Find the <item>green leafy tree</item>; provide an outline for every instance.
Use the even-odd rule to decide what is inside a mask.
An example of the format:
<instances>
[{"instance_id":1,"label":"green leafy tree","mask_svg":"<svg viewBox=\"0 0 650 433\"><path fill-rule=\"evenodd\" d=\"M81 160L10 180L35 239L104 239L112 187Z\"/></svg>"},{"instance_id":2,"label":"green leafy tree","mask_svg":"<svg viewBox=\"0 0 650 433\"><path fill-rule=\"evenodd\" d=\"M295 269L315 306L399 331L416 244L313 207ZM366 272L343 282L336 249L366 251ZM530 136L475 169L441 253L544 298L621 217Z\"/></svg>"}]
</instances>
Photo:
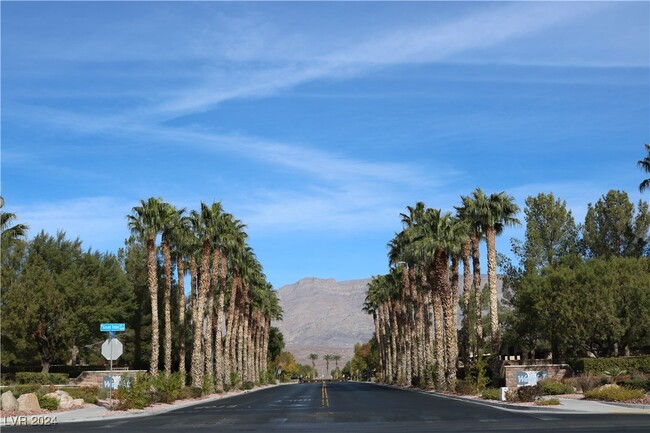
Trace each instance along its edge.
<instances>
[{"instance_id":1,"label":"green leafy tree","mask_svg":"<svg viewBox=\"0 0 650 433\"><path fill-rule=\"evenodd\" d=\"M648 247L650 240L649 232L650 226L650 215L647 202L640 200L636 207L629 199L627 193L623 191L611 190L594 205L589 204L582 231L584 252L588 257L597 258L622 257L639 257L649 254Z\"/></svg>"},{"instance_id":2,"label":"green leafy tree","mask_svg":"<svg viewBox=\"0 0 650 433\"><path fill-rule=\"evenodd\" d=\"M526 206L524 210L526 224L525 239L523 245L515 242L514 252L519 256L526 271L539 271L544 268L558 264L564 256L578 253L578 229L573 218L571 211L566 208L566 201L554 197L553 193L546 194L541 193L534 197L530 196L526 200Z\"/></svg>"}]
</instances>

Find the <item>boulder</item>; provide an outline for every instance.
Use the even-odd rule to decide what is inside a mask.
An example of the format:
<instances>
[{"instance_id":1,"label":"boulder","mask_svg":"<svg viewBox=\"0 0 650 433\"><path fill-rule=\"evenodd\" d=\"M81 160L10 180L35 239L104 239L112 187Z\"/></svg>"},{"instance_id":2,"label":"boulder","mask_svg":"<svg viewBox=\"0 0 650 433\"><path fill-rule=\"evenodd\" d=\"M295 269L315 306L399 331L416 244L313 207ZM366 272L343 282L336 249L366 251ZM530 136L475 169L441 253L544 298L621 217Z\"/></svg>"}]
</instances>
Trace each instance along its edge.
<instances>
[{"instance_id":1,"label":"boulder","mask_svg":"<svg viewBox=\"0 0 650 433\"><path fill-rule=\"evenodd\" d=\"M82 400L81 398L79 399L74 399L72 403L73 407L77 407L84 406L85 402L83 398Z\"/></svg>"},{"instance_id":2,"label":"boulder","mask_svg":"<svg viewBox=\"0 0 650 433\"><path fill-rule=\"evenodd\" d=\"M74 406L73 402L74 400L66 391L59 390L45 395L54 398L58 401L60 409L68 409Z\"/></svg>"},{"instance_id":3,"label":"boulder","mask_svg":"<svg viewBox=\"0 0 650 433\"><path fill-rule=\"evenodd\" d=\"M20 396L17 400L18 401L19 411L31 412L40 411L41 409L38 400L38 398L35 393L27 393L29 394L24 394Z\"/></svg>"},{"instance_id":4,"label":"boulder","mask_svg":"<svg viewBox=\"0 0 650 433\"><path fill-rule=\"evenodd\" d=\"M14 411L18 410L19 406L18 402L14 396L11 391L7 391L1 395L1 403L3 411Z\"/></svg>"}]
</instances>

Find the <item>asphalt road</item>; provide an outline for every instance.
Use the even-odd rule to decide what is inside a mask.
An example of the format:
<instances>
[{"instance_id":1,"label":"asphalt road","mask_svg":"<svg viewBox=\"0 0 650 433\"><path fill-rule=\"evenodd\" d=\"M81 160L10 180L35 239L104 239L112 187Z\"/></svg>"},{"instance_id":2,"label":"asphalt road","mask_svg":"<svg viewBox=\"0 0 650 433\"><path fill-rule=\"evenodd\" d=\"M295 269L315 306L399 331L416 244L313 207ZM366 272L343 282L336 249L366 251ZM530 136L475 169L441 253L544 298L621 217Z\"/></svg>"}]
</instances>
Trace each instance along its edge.
<instances>
[{"instance_id":1,"label":"asphalt road","mask_svg":"<svg viewBox=\"0 0 650 433\"><path fill-rule=\"evenodd\" d=\"M264 432L269 431L296 432L473 432L650 432L650 416L622 414L595 415L591 414L553 414L529 412L511 412L487 406L452 400L446 398L363 383L330 383L326 385L313 383L274 387L222 400L202 404L148 417L63 424L47 427L31 427L3 428L3 431L98 432L113 431L123 433L174 432Z\"/></svg>"}]
</instances>

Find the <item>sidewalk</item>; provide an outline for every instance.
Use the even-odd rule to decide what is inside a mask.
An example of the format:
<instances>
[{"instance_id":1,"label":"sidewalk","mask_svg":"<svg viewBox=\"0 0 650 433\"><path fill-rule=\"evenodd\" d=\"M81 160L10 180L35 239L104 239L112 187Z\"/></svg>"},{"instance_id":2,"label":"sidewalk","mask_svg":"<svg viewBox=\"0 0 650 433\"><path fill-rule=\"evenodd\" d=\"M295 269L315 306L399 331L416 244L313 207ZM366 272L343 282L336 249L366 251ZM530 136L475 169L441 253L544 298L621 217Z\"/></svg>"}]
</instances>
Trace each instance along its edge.
<instances>
[{"instance_id":1,"label":"sidewalk","mask_svg":"<svg viewBox=\"0 0 650 433\"><path fill-rule=\"evenodd\" d=\"M561 405L549 406L543 406L516 404L511 403L457 395L453 395L442 393L437 391L423 390L417 388L405 387L375 383L377 385L415 392L419 392L423 394L465 402L494 407L502 410L513 411L531 411L541 413L570 413L575 414L579 413L602 414L626 413L627 414L643 414L650 415L650 405L615 403L610 403L591 400L581 400L558 397Z\"/></svg>"},{"instance_id":2,"label":"sidewalk","mask_svg":"<svg viewBox=\"0 0 650 433\"><path fill-rule=\"evenodd\" d=\"M205 398L186 400L181 400L168 404L158 404L140 410L136 409L128 411L112 411L103 406L89 405L83 408L65 411L15 416L7 416L0 419L0 426L10 426L21 425L22 419L26 420L27 425L43 425L43 420L55 420L55 423L71 423L78 422L97 421L109 419L114 420L149 416L163 413L178 409L230 398L239 395L258 391L272 387L284 385L282 384L270 385L244 391L233 391L222 394L213 394Z\"/></svg>"}]
</instances>

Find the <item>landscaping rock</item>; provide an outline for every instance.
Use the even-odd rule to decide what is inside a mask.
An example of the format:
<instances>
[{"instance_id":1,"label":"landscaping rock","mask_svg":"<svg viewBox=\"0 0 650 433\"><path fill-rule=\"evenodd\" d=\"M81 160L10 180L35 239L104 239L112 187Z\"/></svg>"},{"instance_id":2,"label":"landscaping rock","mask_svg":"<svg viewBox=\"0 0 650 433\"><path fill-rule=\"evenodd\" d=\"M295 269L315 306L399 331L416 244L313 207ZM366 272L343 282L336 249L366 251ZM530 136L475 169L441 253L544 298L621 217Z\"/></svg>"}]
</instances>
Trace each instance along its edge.
<instances>
[{"instance_id":1,"label":"landscaping rock","mask_svg":"<svg viewBox=\"0 0 650 433\"><path fill-rule=\"evenodd\" d=\"M7 391L1 395L1 402L3 411L17 411L19 407L18 401L16 399L13 395L11 391Z\"/></svg>"},{"instance_id":2,"label":"landscaping rock","mask_svg":"<svg viewBox=\"0 0 650 433\"><path fill-rule=\"evenodd\" d=\"M80 399L82 398L78 399L74 399L72 403L72 406L75 407L79 407L84 405L85 403L84 399Z\"/></svg>"},{"instance_id":3,"label":"landscaping rock","mask_svg":"<svg viewBox=\"0 0 650 433\"><path fill-rule=\"evenodd\" d=\"M46 394L46 396L56 398L59 404L59 408L64 409L68 409L74 406L73 399L66 391L58 390L52 393Z\"/></svg>"},{"instance_id":4,"label":"landscaping rock","mask_svg":"<svg viewBox=\"0 0 650 433\"><path fill-rule=\"evenodd\" d=\"M38 400L38 398L35 393L22 394L17 400L18 402L18 407L19 411L31 412L40 411L41 409Z\"/></svg>"}]
</instances>

